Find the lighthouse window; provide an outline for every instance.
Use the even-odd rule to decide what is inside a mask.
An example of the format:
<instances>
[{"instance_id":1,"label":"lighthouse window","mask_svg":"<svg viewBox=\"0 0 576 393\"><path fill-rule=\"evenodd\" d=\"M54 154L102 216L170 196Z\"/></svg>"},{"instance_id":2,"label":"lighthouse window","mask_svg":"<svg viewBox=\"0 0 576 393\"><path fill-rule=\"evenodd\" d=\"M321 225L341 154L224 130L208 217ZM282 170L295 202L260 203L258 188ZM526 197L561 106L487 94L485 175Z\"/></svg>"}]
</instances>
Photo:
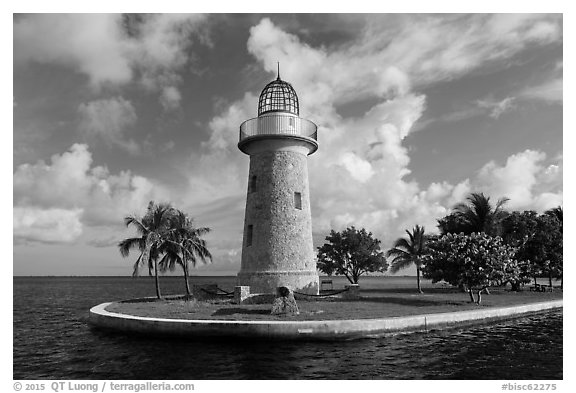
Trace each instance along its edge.
<instances>
[{"instance_id":1,"label":"lighthouse window","mask_svg":"<svg viewBox=\"0 0 576 393\"><path fill-rule=\"evenodd\" d=\"M301 193L299 192L295 192L294 195L294 200L295 208L299 210L302 210L302 202Z\"/></svg>"},{"instance_id":2,"label":"lighthouse window","mask_svg":"<svg viewBox=\"0 0 576 393\"><path fill-rule=\"evenodd\" d=\"M291 117L289 119L289 126L294 127L295 125L294 119L295 118Z\"/></svg>"},{"instance_id":3,"label":"lighthouse window","mask_svg":"<svg viewBox=\"0 0 576 393\"><path fill-rule=\"evenodd\" d=\"M252 176L250 179L249 188L249 192L255 192L256 190L256 182L257 178L256 176Z\"/></svg>"},{"instance_id":4,"label":"lighthouse window","mask_svg":"<svg viewBox=\"0 0 576 393\"><path fill-rule=\"evenodd\" d=\"M246 247L247 247L252 245L253 231L253 225L248 225L247 229L246 238Z\"/></svg>"}]
</instances>

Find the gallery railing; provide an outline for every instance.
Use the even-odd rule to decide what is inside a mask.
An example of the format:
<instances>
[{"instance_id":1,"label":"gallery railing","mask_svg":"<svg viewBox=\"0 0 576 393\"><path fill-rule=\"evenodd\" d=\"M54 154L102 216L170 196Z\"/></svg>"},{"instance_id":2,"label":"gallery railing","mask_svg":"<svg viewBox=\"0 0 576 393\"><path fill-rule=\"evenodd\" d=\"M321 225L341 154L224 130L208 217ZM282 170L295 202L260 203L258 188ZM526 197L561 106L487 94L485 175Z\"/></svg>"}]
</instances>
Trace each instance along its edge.
<instances>
[{"instance_id":1,"label":"gallery railing","mask_svg":"<svg viewBox=\"0 0 576 393\"><path fill-rule=\"evenodd\" d=\"M263 116L247 120L240 125L240 141L250 137L264 135L289 135L305 137L317 140L317 126L311 121L297 117L286 115L275 115L271 116Z\"/></svg>"}]
</instances>

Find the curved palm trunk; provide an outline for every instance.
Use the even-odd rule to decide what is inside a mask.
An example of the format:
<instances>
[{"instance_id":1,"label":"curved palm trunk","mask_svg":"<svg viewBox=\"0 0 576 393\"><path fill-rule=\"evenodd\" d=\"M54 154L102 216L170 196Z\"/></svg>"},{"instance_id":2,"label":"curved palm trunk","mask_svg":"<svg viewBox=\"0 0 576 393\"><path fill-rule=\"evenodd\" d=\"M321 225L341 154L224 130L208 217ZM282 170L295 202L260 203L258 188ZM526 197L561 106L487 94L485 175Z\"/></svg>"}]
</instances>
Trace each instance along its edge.
<instances>
[{"instance_id":1,"label":"curved palm trunk","mask_svg":"<svg viewBox=\"0 0 576 393\"><path fill-rule=\"evenodd\" d=\"M417 274L417 283L418 291L419 293L423 293L422 289L421 291L420 274L420 270L419 266L416 266Z\"/></svg>"},{"instance_id":2,"label":"curved palm trunk","mask_svg":"<svg viewBox=\"0 0 576 393\"><path fill-rule=\"evenodd\" d=\"M191 297L191 295L188 278L188 263L186 258L184 255L183 262L183 269L184 273L185 285L186 293L187 297Z\"/></svg>"},{"instance_id":3,"label":"curved palm trunk","mask_svg":"<svg viewBox=\"0 0 576 393\"><path fill-rule=\"evenodd\" d=\"M154 264L155 280L156 294L158 299L161 299L161 295L159 282L158 267L158 259L157 257L153 257ZM147 244L142 256L142 259L147 262L146 263L150 264L150 260L152 251L152 248L156 245L152 244Z\"/></svg>"},{"instance_id":4,"label":"curved palm trunk","mask_svg":"<svg viewBox=\"0 0 576 393\"><path fill-rule=\"evenodd\" d=\"M158 299L162 299L161 294L159 282L158 266L158 262L156 258L154 262L155 270L155 280L156 294Z\"/></svg>"}]
</instances>

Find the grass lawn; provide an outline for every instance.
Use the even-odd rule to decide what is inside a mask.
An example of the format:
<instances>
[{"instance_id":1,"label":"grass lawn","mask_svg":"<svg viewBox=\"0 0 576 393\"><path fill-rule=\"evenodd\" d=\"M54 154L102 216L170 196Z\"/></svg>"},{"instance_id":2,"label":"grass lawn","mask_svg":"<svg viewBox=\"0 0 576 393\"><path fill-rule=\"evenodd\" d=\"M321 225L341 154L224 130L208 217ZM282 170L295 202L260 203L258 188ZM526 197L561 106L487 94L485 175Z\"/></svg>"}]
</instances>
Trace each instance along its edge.
<instances>
[{"instance_id":1,"label":"grass lawn","mask_svg":"<svg viewBox=\"0 0 576 393\"><path fill-rule=\"evenodd\" d=\"M227 300L204 302L177 300L165 300L149 302L117 302L106 307L108 311L138 316L181 319L259 320L321 320L344 319L368 319L433 313L450 312L492 307L502 307L562 299L562 291L558 289L545 293L528 291L528 286L523 292L512 292L505 288L490 288L491 295L482 295L482 304L478 306L469 302L469 295L453 288L447 288L431 284L423 287L425 294L418 294L413 287L389 287L372 283L364 287L361 280L361 300L347 300L339 298L321 298L321 300L297 300L301 315L291 317L270 315L271 305L236 305Z\"/></svg>"}]
</instances>

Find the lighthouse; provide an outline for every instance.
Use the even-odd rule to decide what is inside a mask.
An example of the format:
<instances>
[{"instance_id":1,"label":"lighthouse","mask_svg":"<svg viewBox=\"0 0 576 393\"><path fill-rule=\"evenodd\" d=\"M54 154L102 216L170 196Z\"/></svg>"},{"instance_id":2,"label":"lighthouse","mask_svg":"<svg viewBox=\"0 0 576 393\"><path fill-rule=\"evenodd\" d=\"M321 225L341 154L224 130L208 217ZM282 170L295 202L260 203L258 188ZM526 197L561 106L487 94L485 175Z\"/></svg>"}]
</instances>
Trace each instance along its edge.
<instances>
[{"instance_id":1,"label":"lighthouse","mask_svg":"<svg viewBox=\"0 0 576 393\"><path fill-rule=\"evenodd\" d=\"M250 157L250 161L244 225L241 267L238 277L238 285L249 286L252 293L275 293L277 287L285 286L295 291L312 294L318 294L318 276L312 240L311 210L308 178L307 157L318 149L316 124L299 116L299 100L291 84L281 79L278 70L278 77L266 85L260 94L258 106L258 116L241 123L238 148Z\"/></svg>"}]
</instances>

